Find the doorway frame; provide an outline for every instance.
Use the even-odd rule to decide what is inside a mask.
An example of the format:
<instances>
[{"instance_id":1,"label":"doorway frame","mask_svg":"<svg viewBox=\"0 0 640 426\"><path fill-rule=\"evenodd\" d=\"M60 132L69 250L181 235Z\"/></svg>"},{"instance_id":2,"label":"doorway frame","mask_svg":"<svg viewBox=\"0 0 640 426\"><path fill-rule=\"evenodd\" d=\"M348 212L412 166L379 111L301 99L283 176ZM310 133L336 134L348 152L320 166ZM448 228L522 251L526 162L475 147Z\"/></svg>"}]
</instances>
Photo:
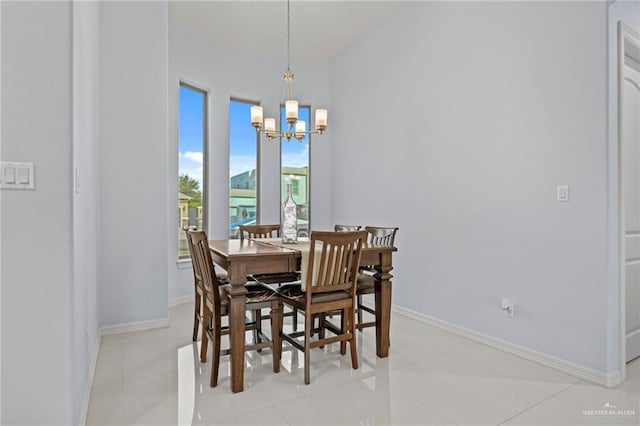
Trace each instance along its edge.
<instances>
[{"instance_id":1,"label":"doorway frame","mask_svg":"<svg viewBox=\"0 0 640 426\"><path fill-rule=\"evenodd\" d=\"M632 27L618 20L617 37L617 132L617 176L618 186L617 190L618 248L618 269L619 317L619 354L621 381L626 380L626 275L625 266L626 252L623 185L622 174L622 117L624 77L625 55L628 50L628 45L632 44L640 51L640 34Z\"/></svg>"}]
</instances>

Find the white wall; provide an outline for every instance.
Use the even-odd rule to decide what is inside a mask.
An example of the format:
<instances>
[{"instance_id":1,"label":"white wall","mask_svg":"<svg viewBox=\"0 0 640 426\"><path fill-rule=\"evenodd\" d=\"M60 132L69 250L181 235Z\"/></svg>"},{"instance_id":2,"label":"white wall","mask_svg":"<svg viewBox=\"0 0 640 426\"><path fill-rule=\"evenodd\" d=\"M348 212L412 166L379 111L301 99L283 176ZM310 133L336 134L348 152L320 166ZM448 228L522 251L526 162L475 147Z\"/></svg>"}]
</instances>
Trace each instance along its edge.
<instances>
[{"instance_id":1,"label":"white wall","mask_svg":"<svg viewBox=\"0 0 640 426\"><path fill-rule=\"evenodd\" d=\"M70 2L10 2L2 1L2 68L1 73L2 101L2 161L35 162L36 190L4 190L0 193L2 198L2 319L2 424L54 424L67 425L73 423L72 402L72 261L72 119L71 40L72 18Z\"/></svg>"},{"instance_id":2,"label":"white wall","mask_svg":"<svg viewBox=\"0 0 640 426\"><path fill-rule=\"evenodd\" d=\"M0 324L0 423L2 423L2 382L2 327ZM2 318L2 247L2 238L0 238L0 321ZM0 77L2 73L2 57L1 53L2 49L2 8L0 4ZM2 119L2 102L0 101L0 158L2 158L2 137L1 133ZM2 90L1 77L0 80L0 100L2 99ZM0 214L2 211L2 197L0 194ZM2 235L2 221L0 215L0 235Z\"/></svg>"},{"instance_id":3,"label":"white wall","mask_svg":"<svg viewBox=\"0 0 640 426\"><path fill-rule=\"evenodd\" d=\"M608 94L609 134L608 155L608 188L609 192L608 211L609 222L608 227L609 238L608 243L609 253L608 274L609 280L607 326L607 365L608 371L614 371L620 369L624 362L625 355L620 352L620 339L624 338L625 330L621 327L620 318L619 274L620 256L619 250L618 191L619 184L618 179L618 70L618 22L621 21L640 32L640 2L634 1L616 1L610 4L608 12Z\"/></svg>"},{"instance_id":4,"label":"white wall","mask_svg":"<svg viewBox=\"0 0 640 426\"><path fill-rule=\"evenodd\" d=\"M102 2L100 6L100 148L98 256L100 260L98 297L100 326L107 326L167 318L167 210L167 184L167 111L168 27L166 2Z\"/></svg>"},{"instance_id":5,"label":"white wall","mask_svg":"<svg viewBox=\"0 0 640 426\"><path fill-rule=\"evenodd\" d=\"M282 74L286 66L286 61L257 59L230 51L207 41L182 28L171 25L169 32L170 47L169 86L169 169L168 202L170 214L166 233L168 237L169 301L193 294L193 277L190 269L179 269L176 264L177 251L178 143L178 118L179 84L182 80L209 91L210 105L209 193L209 233L211 238L228 238L229 150L228 108L230 97L251 100L262 101L266 115L269 110L273 111L282 100ZM331 130L322 136L311 136L311 178L311 225L313 229L327 229L331 227L329 186L331 169ZM280 223L280 144L276 141L262 140L259 169L260 175L259 211L261 223ZM304 104L311 104L312 108L328 106L332 115L329 93L329 73L327 61L311 62L299 62L294 60L291 65L296 77L293 88L294 97Z\"/></svg>"},{"instance_id":6,"label":"white wall","mask_svg":"<svg viewBox=\"0 0 640 426\"><path fill-rule=\"evenodd\" d=\"M551 355L600 372L606 372L607 260L607 216L606 5L602 3L419 3L410 3L331 62L331 96L333 104L333 137L331 198L333 222L400 226L395 263L394 303L423 314ZM501 296L515 301L516 318L506 318L500 308ZM571 202L556 203L556 185L571 185Z\"/></svg>"},{"instance_id":7,"label":"white wall","mask_svg":"<svg viewBox=\"0 0 640 426\"><path fill-rule=\"evenodd\" d=\"M73 174L77 170L78 179L77 188L73 194L73 249L74 259L73 310L73 402L74 424L79 424L84 402L84 398L88 396L90 379L88 375L96 351L97 335L97 218L98 186L99 112L99 16L100 6L98 2L73 2Z\"/></svg>"}]
</instances>

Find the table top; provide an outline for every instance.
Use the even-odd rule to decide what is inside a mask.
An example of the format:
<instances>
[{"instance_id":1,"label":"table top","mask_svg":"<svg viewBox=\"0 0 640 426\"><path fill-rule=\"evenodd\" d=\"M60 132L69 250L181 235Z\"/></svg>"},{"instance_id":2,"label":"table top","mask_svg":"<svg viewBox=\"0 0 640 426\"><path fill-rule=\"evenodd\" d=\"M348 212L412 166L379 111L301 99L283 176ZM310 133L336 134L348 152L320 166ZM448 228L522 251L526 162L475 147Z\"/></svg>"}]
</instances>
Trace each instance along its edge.
<instances>
[{"instance_id":1,"label":"table top","mask_svg":"<svg viewBox=\"0 0 640 426\"><path fill-rule=\"evenodd\" d=\"M230 240L210 240L209 245L212 250L226 257L263 256L271 256L275 254L288 254L295 255L297 250L265 244L260 244L258 241L251 240L228 239Z\"/></svg>"},{"instance_id":2,"label":"table top","mask_svg":"<svg viewBox=\"0 0 640 426\"><path fill-rule=\"evenodd\" d=\"M291 254L299 256L302 251L308 251L309 247L309 238L299 238L298 243L282 243L280 239L258 239L254 240L248 239L241 241L239 239L217 240L210 240L210 248L214 251L225 257L266 256L271 256L275 254ZM362 247L362 251L372 251L379 252L384 251L393 252L397 251L397 247L382 246L368 243L364 243Z\"/></svg>"}]
</instances>

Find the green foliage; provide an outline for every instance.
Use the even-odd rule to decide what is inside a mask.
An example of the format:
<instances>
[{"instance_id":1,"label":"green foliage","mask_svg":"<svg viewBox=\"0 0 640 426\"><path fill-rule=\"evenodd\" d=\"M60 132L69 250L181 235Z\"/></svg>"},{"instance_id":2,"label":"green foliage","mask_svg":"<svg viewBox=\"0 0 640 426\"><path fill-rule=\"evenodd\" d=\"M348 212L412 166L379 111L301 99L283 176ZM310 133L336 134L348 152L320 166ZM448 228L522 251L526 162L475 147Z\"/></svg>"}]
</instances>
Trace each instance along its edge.
<instances>
[{"instance_id":1,"label":"green foliage","mask_svg":"<svg viewBox=\"0 0 640 426\"><path fill-rule=\"evenodd\" d=\"M202 205L202 193L198 181L185 174L179 176L179 192L191 198L188 204L189 207L198 207Z\"/></svg>"}]
</instances>

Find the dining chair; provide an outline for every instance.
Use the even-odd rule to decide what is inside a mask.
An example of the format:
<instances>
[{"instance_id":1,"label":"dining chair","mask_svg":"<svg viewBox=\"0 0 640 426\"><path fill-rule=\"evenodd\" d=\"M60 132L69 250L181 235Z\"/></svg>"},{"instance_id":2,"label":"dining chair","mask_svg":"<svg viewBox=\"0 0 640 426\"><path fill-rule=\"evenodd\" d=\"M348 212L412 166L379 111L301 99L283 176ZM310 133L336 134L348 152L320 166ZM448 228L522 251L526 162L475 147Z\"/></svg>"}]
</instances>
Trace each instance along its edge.
<instances>
[{"instance_id":1,"label":"dining chair","mask_svg":"<svg viewBox=\"0 0 640 426\"><path fill-rule=\"evenodd\" d=\"M256 224L254 225L239 225L239 232L240 240L243 241L248 238L252 239L259 238L275 238L280 236L280 224L266 225L260 225Z\"/></svg>"},{"instance_id":2,"label":"dining chair","mask_svg":"<svg viewBox=\"0 0 640 426\"><path fill-rule=\"evenodd\" d=\"M310 250L305 267L307 271L304 290L294 286L283 286L280 292L283 302L304 312L305 324L304 331L295 331L291 333L282 332L282 339L304 353L304 384L310 384L310 349L336 342L341 342L341 354L346 354L346 341L350 347L352 369L358 369L358 362L356 349L354 308L356 281L362 246L367 234L365 231L351 232L323 232L313 231L310 238ZM335 335L326 337L319 335L317 339L311 340L314 317L327 314L334 311L339 311L343 314L340 328L328 323L324 327Z\"/></svg>"},{"instance_id":3,"label":"dining chair","mask_svg":"<svg viewBox=\"0 0 640 426\"><path fill-rule=\"evenodd\" d=\"M281 224L257 224L253 225L240 225L239 230L240 240L251 239L276 238L280 236ZM280 286L285 283L293 283L300 280L300 276L299 272L293 272L289 273L274 273L252 274L247 276L248 280L258 282L269 285L276 285ZM295 308L291 311L284 314L285 317L292 316L294 330L297 330L298 322L298 314ZM253 319L260 325L262 321L257 318ZM261 319L269 318L266 316Z\"/></svg>"},{"instance_id":4,"label":"dining chair","mask_svg":"<svg viewBox=\"0 0 640 426\"><path fill-rule=\"evenodd\" d=\"M358 231L363 228L359 225L345 225L336 224L334 227L334 231L339 232L349 232ZM327 315L324 314L319 316L320 326L320 336L324 338L324 330L322 325L324 322ZM333 316L333 312L328 315L331 319Z\"/></svg>"},{"instance_id":5,"label":"dining chair","mask_svg":"<svg viewBox=\"0 0 640 426\"><path fill-rule=\"evenodd\" d=\"M280 236L280 224L275 224L271 225L239 225L240 236L240 240L243 241L248 238L253 239L272 238L276 238ZM291 273L273 273L257 274L247 275L250 280L258 281L264 284L279 284L299 281L301 275L297 272L293 272Z\"/></svg>"},{"instance_id":6,"label":"dining chair","mask_svg":"<svg viewBox=\"0 0 640 426\"><path fill-rule=\"evenodd\" d=\"M193 243L193 250L194 268L197 278L202 284L204 290L203 307L203 325L200 358L201 362L206 362L207 353L210 339L212 346L212 364L210 382L211 387L217 386L220 361L221 355L229 354L229 349L221 349L221 336L230 334L230 325L222 326L222 317L229 315L229 306L228 285L220 285L215 273L215 268L212 260L207 235L203 230L187 231ZM278 373L280 369L281 350L282 346L280 334L282 327L282 303L275 290L261 283L250 283L246 285L247 289L245 307L246 311L253 311L265 308L271 308L271 339L261 333L260 341L244 347L247 351L268 348L272 349L274 373ZM244 323L245 330L256 330L257 326L255 322Z\"/></svg>"},{"instance_id":7,"label":"dining chair","mask_svg":"<svg viewBox=\"0 0 640 426\"><path fill-rule=\"evenodd\" d=\"M361 331L363 328L375 326L375 321L363 322L363 311L371 314L375 316L376 314L375 308L367 306L363 303L362 296L366 294L371 294L375 293L375 280L374 275L376 271L373 266L364 265L360 267L360 273L358 274L356 291L357 297L356 305L357 319L357 323L356 328ZM368 243L372 245L390 247L394 245L395 238L398 228L396 227L385 227L365 226L365 230L368 234Z\"/></svg>"},{"instance_id":8,"label":"dining chair","mask_svg":"<svg viewBox=\"0 0 640 426\"><path fill-rule=\"evenodd\" d=\"M192 340L195 341L197 340L199 326L203 323L202 306L203 306L204 288L199 276L196 272L195 265L193 265L194 285L194 294L195 298L194 303L194 319ZM194 226L189 227L184 227L189 253L193 263L194 254L193 249L193 243L189 231L194 231L198 229ZM220 284L228 284L228 278L226 273L217 273L216 276Z\"/></svg>"}]
</instances>

